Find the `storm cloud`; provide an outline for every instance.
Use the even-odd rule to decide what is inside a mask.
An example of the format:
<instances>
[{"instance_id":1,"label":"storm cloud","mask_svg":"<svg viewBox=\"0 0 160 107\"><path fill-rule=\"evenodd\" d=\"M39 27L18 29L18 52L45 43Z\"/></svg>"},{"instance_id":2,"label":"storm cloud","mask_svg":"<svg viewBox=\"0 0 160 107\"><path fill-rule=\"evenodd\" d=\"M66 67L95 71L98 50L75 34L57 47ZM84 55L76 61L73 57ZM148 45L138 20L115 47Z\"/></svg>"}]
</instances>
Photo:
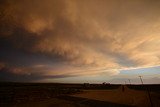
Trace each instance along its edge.
<instances>
[{"instance_id":1,"label":"storm cloud","mask_svg":"<svg viewBox=\"0 0 160 107\"><path fill-rule=\"evenodd\" d=\"M22 69L17 74L33 73L39 75L41 72L43 76L48 77L48 75L52 76L61 77L61 75L65 75L64 77L70 76L93 75L98 75L105 72L108 75L115 75L119 73L119 70L140 67L156 66L160 64L160 14L160 3L158 0L152 1L148 0L142 1L136 0L132 1L118 0L92 0L40 0L2 0L0 4L0 37L1 45L0 47L3 51L0 56L0 61L12 67ZM7 72L15 73L14 70L8 70ZM5 64L0 64L0 70L4 65Z\"/></svg>"}]
</instances>

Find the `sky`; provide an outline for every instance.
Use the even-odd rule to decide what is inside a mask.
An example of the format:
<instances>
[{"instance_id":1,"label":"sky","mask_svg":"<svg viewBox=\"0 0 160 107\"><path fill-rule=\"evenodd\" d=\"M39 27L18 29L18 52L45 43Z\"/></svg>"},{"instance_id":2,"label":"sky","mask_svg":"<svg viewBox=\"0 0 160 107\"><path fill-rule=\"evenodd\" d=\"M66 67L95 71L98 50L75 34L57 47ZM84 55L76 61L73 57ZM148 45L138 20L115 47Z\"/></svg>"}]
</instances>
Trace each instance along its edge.
<instances>
[{"instance_id":1,"label":"sky","mask_svg":"<svg viewBox=\"0 0 160 107\"><path fill-rule=\"evenodd\" d=\"M128 80L135 84L141 84L139 77L140 74L146 84L160 84L160 8L160 0L1 0L0 3L0 81L23 82L44 82L77 83L82 83L86 82L93 83L99 83L106 82L123 84L128 82Z\"/></svg>"}]
</instances>

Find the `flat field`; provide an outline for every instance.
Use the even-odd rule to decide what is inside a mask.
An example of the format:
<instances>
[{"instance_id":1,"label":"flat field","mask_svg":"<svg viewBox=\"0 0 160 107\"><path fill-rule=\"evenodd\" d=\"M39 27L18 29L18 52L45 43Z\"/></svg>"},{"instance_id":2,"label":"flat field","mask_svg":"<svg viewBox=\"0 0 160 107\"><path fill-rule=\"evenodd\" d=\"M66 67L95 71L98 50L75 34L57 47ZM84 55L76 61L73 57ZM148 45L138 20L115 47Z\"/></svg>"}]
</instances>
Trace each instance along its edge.
<instances>
[{"instance_id":1,"label":"flat field","mask_svg":"<svg viewBox=\"0 0 160 107\"><path fill-rule=\"evenodd\" d=\"M0 107L160 107L160 85L124 85L116 84L118 85L106 84L69 84L47 83L0 83Z\"/></svg>"}]
</instances>

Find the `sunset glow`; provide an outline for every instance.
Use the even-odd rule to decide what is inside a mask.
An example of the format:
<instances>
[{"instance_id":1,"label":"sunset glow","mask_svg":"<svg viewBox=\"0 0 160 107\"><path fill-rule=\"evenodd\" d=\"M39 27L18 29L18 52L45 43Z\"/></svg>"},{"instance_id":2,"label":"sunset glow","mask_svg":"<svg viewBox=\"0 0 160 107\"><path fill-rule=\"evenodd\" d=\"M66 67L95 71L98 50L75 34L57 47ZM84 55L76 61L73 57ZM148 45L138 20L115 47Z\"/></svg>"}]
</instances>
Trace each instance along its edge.
<instances>
[{"instance_id":1,"label":"sunset glow","mask_svg":"<svg viewBox=\"0 0 160 107\"><path fill-rule=\"evenodd\" d=\"M143 76L144 83L160 83L160 13L160 1L156 0L155 1L147 0L1 0L0 3L0 81L36 82L67 82L71 83L78 82L76 83L90 82L103 83L101 82L122 83L129 78L130 78L133 83L140 83L139 75Z\"/></svg>"}]
</instances>

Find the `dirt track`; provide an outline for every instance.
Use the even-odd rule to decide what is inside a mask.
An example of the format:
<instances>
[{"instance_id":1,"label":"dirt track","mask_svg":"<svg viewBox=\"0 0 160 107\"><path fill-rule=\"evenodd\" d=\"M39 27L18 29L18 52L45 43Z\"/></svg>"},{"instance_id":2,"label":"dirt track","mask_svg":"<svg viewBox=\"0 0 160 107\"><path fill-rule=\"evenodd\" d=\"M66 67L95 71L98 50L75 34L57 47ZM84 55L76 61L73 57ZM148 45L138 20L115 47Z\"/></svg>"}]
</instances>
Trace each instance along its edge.
<instances>
[{"instance_id":1,"label":"dirt track","mask_svg":"<svg viewBox=\"0 0 160 107\"><path fill-rule=\"evenodd\" d=\"M124 104L133 106L144 107L150 107L151 105L150 101L149 100L148 93L147 95L146 91L140 91L127 88L127 86L121 86L120 88L112 90L84 90L84 92L82 93L73 95L74 97L78 97L92 99L102 101L106 101L119 104ZM155 97L153 97L154 92L153 94L152 92L152 101L154 105L154 107L158 107L159 103L158 105L159 100L158 102L159 99L155 99Z\"/></svg>"},{"instance_id":2,"label":"dirt track","mask_svg":"<svg viewBox=\"0 0 160 107\"><path fill-rule=\"evenodd\" d=\"M33 102L25 103L20 103L13 106L14 107L133 107L131 106L130 106L122 104L118 104L104 101L101 101L89 99L76 97L70 96L66 96L67 95L63 96L59 96L59 97L44 101Z\"/></svg>"}]
</instances>

